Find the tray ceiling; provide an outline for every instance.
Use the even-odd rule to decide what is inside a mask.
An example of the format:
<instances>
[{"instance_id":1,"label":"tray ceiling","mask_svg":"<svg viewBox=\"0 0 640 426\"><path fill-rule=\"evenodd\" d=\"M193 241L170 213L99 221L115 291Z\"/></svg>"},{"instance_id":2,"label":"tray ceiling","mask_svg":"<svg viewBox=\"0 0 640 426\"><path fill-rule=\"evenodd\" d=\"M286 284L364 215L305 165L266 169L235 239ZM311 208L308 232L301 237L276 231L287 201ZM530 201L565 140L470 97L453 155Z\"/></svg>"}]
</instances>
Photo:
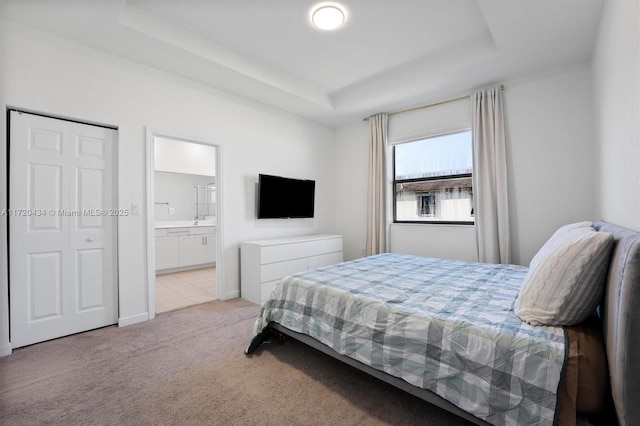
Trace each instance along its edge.
<instances>
[{"instance_id":1,"label":"tray ceiling","mask_svg":"<svg viewBox=\"0 0 640 426\"><path fill-rule=\"evenodd\" d=\"M477 88L589 60L597 31L603 0L428 0L354 0L342 2L348 13L347 23L336 32L321 32L310 26L309 11L316 1L296 0L0 0L0 16L94 48L150 66L332 126L338 126L377 112L394 110L463 94Z\"/></svg>"}]
</instances>

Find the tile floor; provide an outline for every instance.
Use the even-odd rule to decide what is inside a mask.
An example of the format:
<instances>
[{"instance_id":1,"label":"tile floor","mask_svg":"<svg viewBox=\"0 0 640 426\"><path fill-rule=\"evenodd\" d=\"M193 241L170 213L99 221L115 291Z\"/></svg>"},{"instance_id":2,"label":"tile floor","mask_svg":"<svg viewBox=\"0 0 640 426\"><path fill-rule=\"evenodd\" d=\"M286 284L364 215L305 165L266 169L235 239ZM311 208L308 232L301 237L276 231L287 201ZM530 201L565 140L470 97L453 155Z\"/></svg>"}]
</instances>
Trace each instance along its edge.
<instances>
[{"instance_id":1,"label":"tile floor","mask_svg":"<svg viewBox=\"0 0 640 426\"><path fill-rule=\"evenodd\" d=\"M215 267L205 268L159 275L156 276L156 313L165 312L214 300L217 298L216 279L216 272Z\"/></svg>"}]
</instances>

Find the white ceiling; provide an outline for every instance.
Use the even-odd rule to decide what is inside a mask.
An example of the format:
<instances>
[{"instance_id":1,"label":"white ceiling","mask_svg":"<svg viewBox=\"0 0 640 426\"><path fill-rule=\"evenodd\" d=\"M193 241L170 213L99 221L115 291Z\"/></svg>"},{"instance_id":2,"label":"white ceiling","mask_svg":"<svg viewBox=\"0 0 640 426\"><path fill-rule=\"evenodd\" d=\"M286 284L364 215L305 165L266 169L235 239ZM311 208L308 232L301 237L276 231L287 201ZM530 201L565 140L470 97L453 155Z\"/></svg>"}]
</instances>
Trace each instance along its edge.
<instances>
[{"instance_id":1,"label":"white ceiling","mask_svg":"<svg viewBox=\"0 0 640 426\"><path fill-rule=\"evenodd\" d=\"M374 113L405 108L465 94L474 89L590 59L604 0L341 0L349 15L346 24L336 32L319 32L310 25L309 10L319 1L305 0L0 0L0 16L117 55L332 126L342 125Z\"/></svg>"}]
</instances>

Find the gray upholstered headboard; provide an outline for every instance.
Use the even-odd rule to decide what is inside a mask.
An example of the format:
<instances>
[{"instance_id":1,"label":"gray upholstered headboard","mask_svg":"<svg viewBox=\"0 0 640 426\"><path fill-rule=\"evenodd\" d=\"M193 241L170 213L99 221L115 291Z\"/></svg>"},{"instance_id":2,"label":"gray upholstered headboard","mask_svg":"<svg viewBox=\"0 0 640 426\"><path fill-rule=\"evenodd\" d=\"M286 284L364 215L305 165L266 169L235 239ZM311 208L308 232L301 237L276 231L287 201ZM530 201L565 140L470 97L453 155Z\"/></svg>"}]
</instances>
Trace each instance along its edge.
<instances>
[{"instance_id":1,"label":"gray upholstered headboard","mask_svg":"<svg viewBox=\"0 0 640 426\"><path fill-rule=\"evenodd\" d=\"M617 415L621 425L640 425L640 233L604 222L595 222L594 226L597 230L612 233L616 241L611 261L603 309L603 317L604 333L610 377L611 389Z\"/></svg>"}]
</instances>

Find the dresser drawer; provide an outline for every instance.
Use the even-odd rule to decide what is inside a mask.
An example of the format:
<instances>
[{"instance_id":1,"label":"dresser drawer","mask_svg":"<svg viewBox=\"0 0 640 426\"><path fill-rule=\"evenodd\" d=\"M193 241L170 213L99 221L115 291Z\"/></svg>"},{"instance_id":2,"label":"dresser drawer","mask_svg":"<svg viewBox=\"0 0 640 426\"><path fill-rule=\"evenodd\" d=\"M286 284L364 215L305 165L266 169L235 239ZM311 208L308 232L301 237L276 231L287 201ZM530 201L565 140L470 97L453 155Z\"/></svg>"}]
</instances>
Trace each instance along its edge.
<instances>
[{"instance_id":1,"label":"dresser drawer","mask_svg":"<svg viewBox=\"0 0 640 426\"><path fill-rule=\"evenodd\" d=\"M312 256L308 258L308 268L312 269L335 264L343 262L343 251L338 251L340 252L335 252L316 256Z\"/></svg>"},{"instance_id":2,"label":"dresser drawer","mask_svg":"<svg viewBox=\"0 0 640 426\"><path fill-rule=\"evenodd\" d=\"M211 235L216 233L216 228L213 226L201 226L199 227L193 227L189 228L189 234L192 235Z\"/></svg>"},{"instance_id":3,"label":"dresser drawer","mask_svg":"<svg viewBox=\"0 0 640 426\"><path fill-rule=\"evenodd\" d=\"M298 243L286 244L263 247L260 252L260 264L266 264L294 259L306 258L308 254L308 243L304 242Z\"/></svg>"},{"instance_id":4,"label":"dresser drawer","mask_svg":"<svg viewBox=\"0 0 640 426\"><path fill-rule=\"evenodd\" d=\"M190 229L182 227L184 228L167 228L168 236L174 236L187 235L189 234L189 230Z\"/></svg>"},{"instance_id":5,"label":"dresser drawer","mask_svg":"<svg viewBox=\"0 0 640 426\"><path fill-rule=\"evenodd\" d=\"M329 239L325 239L313 241L309 241L308 254L309 256L313 256L328 253L342 251L343 247L342 238L331 238Z\"/></svg>"},{"instance_id":6,"label":"dresser drawer","mask_svg":"<svg viewBox=\"0 0 640 426\"><path fill-rule=\"evenodd\" d=\"M261 265L261 271L260 276L262 282L265 282L279 279L289 275L307 270L307 266L308 262L306 256L305 258L273 263L264 265Z\"/></svg>"}]
</instances>

